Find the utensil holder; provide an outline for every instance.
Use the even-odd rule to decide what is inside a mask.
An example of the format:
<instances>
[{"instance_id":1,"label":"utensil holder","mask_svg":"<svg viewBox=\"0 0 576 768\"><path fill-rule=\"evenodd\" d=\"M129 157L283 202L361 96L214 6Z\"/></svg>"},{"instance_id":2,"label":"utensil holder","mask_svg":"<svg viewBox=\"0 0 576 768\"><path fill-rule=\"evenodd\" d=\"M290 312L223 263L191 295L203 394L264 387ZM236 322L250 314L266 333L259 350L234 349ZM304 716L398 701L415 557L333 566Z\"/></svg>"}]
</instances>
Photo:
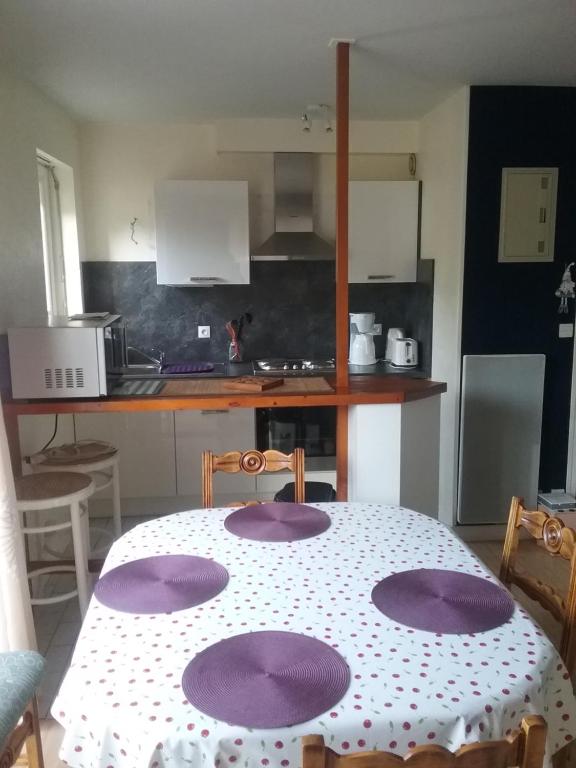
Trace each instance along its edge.
<instances>
[{"instance_id":1,"label":"utensil holder","mask_svg":"<svg viewBox=\"0 0 576 768\"><path fill-rule=\"evenodd\" d=\"M234 363L239 363L243 362L243 347L242 343L238 340L234 340L229 343L228 356L229 362Z\"/></svg>"}]
</instances>

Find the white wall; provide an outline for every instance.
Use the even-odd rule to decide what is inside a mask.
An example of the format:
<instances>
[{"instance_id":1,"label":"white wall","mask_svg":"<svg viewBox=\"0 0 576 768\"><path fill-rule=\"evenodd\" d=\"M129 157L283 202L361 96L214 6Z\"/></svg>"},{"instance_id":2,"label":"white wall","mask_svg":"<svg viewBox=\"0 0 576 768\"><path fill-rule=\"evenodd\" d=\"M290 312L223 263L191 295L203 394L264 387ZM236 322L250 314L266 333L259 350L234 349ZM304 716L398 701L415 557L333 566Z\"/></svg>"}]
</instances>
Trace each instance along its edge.
<instances>
[{"instance_id":1,"label":"white wall","mask_svg":"<svg viewBox=\"0 0 576 768\"><path fill-rule=\"evenodd\" d=\"M36 155L36 150L40 149L64 162L76 170L78 163L77 129L73 121L63 111L30 85L14 79L0 70L0 261L2 268L0 280L0 334L5 333L8 326L30 322L46 313L46 308Z\"/></svg>"},{"instance_id":2,"label":"white wall","mask_svg":"<svg viewBox=\"0 0 576 768\"><path fill-rule=\"evenodd\" d=\"M322 121L313 118L310 132L302 132L299 119L236 119L215 121L217 151L272 152L301 152L334 153L336 148L336 132L328 133L323 129ZM390 153L408 153L417 151L419 128L418 121L354 121L350 122L349 140L351 153L369 153L373 154ZM334 128L336 120L331 120Z\"/></svg>"},{"instance_id":3,"label":"white wall","mask_svg":"<svg viewBox=\"0 0 576 768\"><path fill-rule=\"evenodd\" d=\"M155 261L154 182L164 179L208 179L249 180L250 208L261 212L259 218L251 217L251 240L260 241L272 230L272 155L266 153L240 154L234 153L217 154L213 126L206 124L103 124L91 123L81 127L81 152L82 198L85 220L86 260ZM135 243L130 240L130 221L138 219L135 226Z\"/></svg>"},{"instance_id":4,"label":"white wall","mask_svg":"<svg viewBox=\"0 0 576 768\"><path fill-rule=\"evenodd\" d=\"M163 179L209 179L248 180L250 196L250 238L253 246L260 245L273 231L273 151L318 151L314 146L291 141L286 122L297 138L303 133L294 121L264 121L229 121L226 125L226 151L220 151L222 124L163 124L159 123L117 124L87 124L81 127L81 160L82 196L85 218L86 259L109 261L155 261L154 183ZM375 123L369 147L380 146L380 154L352 154L350 160L350 176L356 179L385 178L399 179L408 178L408 154L397 154L400 145L395 122L394 131L386 129L387 123ZM320 232L329 238L334 236L335 186L335 155L318 154L317 171L316 219ZM401 124L406 130L402 146L417 150L417 134L413 124ZM130 238L130 221L137 218L134 244ZM267 151L246 151L245 146L265 147ZM232 123L238 127L237 143L233 143ZM266 134L270 123L282 125L283 131L273 125L271 137ZM251 132L247 133L245 122L250 122ZM249 136L252 144L245 144Z\"/></svg>"},{"instance_id":5,"label":"white wall","mask_svg":"<svg viewBox=\"0 0 576 768\"><path fill-rule=\"evenodd\" d=\"M456 498L460 371L461 316L464 251L468 134L469 89L464 87L426 115L420 123L420 152L418 158L418 172L423 184L421 250L422 258L433 258L435 263L433 322L432 378L447 382L448 390L442 397L441 407L439 519L449 524L455 522Z\"/></svg>"}]
</instances>

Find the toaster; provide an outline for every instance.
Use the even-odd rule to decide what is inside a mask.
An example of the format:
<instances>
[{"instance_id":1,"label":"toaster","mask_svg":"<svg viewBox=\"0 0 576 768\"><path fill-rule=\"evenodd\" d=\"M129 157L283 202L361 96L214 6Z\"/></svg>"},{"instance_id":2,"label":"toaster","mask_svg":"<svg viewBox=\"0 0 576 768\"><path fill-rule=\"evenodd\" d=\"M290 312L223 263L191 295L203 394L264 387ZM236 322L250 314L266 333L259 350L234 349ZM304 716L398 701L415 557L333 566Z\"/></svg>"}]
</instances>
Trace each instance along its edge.
<instances>
[{"instance_id":1,"label":"toaster","mask_svg":"<svg viewBox=\"0 0 576 768\"><path fill-rule=\"evenodd\" d=\"M418 346L417 341L411 338L400 338L391 340L391 347L390 362L393 366L400 367L414 367L418 365Z\"/></svg>"}]
</instances>

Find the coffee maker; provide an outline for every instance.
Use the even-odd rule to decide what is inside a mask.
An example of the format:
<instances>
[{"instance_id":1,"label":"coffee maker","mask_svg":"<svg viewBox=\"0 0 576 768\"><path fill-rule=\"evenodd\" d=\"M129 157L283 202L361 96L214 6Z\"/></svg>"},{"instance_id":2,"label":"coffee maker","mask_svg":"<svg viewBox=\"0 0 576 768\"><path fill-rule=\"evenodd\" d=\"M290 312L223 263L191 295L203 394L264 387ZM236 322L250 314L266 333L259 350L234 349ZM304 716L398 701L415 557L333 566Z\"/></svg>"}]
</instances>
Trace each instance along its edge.
<instances>
[{"instance_id":1,"label":"coffee maker","mask_svg":"<svg viewBox=\"0 0 576 768\"><path fill-rule=\"evenodd\" d=\"M350 336L349 359L350 364L365 366L376 364L374 337L378 332L374 325L375 313L350 313Z\"/></svg>"}]
</instances>

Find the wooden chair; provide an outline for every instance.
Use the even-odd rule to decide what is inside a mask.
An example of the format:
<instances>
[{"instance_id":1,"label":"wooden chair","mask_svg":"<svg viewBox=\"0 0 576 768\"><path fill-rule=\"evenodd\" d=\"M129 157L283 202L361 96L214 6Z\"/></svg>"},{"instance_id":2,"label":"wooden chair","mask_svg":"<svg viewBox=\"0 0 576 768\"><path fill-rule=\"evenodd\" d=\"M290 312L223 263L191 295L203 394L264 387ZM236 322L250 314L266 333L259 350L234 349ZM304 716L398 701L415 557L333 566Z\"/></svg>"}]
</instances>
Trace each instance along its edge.
<instances>
[{"instance_id":1,"label":"wooden chair","mask_svg":"<svg viewBox=\"0 0 576 768\"><path fill-rule=\"evenodd\" d=\"M563 625L560 646L560 654L571 676L574 672L576 626L576 531L566 526L561 520L542 511L528 511L523 505L523 500L514 496L511 505L500 571L500 580L508 587L515 583L530 598L536 601L553 615ZM517 569L516 562L519 534L521 526L542 545L542 548L552 556L558 556L570 562L570 575L567 595L565 599L551 586L534 577Z\"/></svg>"},{"instance_id":2,"label":"wooden chair","mask_svg":"<svg viewBox=\"0 0 576 768\"><path fill-rule=\"evenodd\" d=\"M5 768L20 763L19 756L25 744L26 748L26 764L31 768L44 768L37 705L35 691L39 684L44 670L44 660L39 654L29 651L0 653L0 767Z\"/></svg>"},{"instance_id":3,"label":"wooden chair","mask_svg":"<svg viewBox=\"0 0 576 768\"><path fill-rule=\"evenodd\" d=\"M547 728L543 717L531 715L523 719L520 730L512 733L505 739L498 741L477 742L463 746L454 753L439 745L425 745L413 747L404 757L389 752L379 751L359 752L342 755L325 746L323 737L319 735L310 735L302 738L302 768L402 768L493 768L543 768Z\"/></svg>"},{"instance_id":4,"label":"wooden chair","mask_svg":"<svg viewBox=\"0 0 576 768\"><path fill-rule=\"evenodd\" d=\"M269 450L262 452L251 450L245 452L231 451L221 455L215 455L210 451L203 452L202 459L202 486L203 508L213 507L213 474L218 471L229 473L236 473L241 472L251 475L256 475L265 472L275 472L286 469L295 473L295 503L303 503L305 498L304 471L304 449L296 448L292 454L285 454L275 450Z\"/></svg>"}]
</instances>

